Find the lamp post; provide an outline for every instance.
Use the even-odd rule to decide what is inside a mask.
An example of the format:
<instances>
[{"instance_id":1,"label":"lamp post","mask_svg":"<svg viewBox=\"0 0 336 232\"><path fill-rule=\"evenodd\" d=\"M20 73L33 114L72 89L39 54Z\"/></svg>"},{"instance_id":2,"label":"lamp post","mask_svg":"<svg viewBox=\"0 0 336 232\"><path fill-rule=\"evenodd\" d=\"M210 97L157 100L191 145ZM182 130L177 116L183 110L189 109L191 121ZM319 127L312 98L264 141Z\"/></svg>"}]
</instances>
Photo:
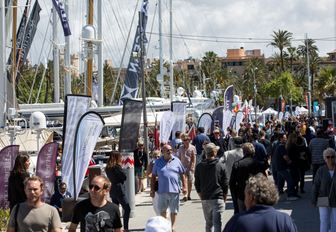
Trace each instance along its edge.
<instances>
[{"instance_id":1,"label":"lamp post","mask_svg":"<svg viewBox=\"0 0 336 232\"><path fill-rule=\"evenodd\" d=\"M256 78L256 73L255 73L258 68L256 66L253 70L253 74L254 90L254 103L255 119L255 123L257 123L257 104L256 97L257 93Z\"/></svg>"}]
</instances>

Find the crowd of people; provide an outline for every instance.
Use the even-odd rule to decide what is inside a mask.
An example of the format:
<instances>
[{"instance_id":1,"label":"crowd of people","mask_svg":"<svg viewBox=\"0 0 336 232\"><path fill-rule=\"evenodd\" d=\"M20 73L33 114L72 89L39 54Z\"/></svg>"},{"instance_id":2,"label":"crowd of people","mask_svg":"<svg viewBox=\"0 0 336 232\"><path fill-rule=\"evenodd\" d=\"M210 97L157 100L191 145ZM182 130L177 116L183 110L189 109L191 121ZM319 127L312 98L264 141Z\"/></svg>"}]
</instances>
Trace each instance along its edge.
<instances>
[{"instance_id":1,"label":"crowd of people","mask_svg":"<svg viewBox=\"0 0 336 232\"><path fill-rule=\"evenodd\" d=\"M301 194L306 194L305 181L305 174L311 167L313 176L313 182L311 203L319 209L321 232L336 231L336 162L335 141L332 131L307 118L292 118L284 123L271 120L261 126L247 122L241 124L239 130L214 128L210 134L201 127L197 129L197 135L193 138L183 132L177 132L171 142L162 145L161 149L152 151L149 161L143 143L140 139L134 154L136 194L146 188L145 176L149 178L150 195L153 199L153 206L157 216L147 221L148 231L175 231L181 201L191 201L191 192L194 187L201 201L205 224L205 232L238 231L298 231L291 217L274 209L273 205L277 203L280 195L286 194L288 201L300 200ZM115 150L111 153L105 169L105 175L98 175L90 179L88 190L88 198L77 203L73 210L69 231L75 231L80 223L80 231L128 231L131 208L125 186L127 178L121 163L122 154ZM29 155L20 153L16 159L14 167L10 174L8 192L11 214L7 231L61 231L62 205L64 199L71 197L66 184L60 181L48 205L43 200L44 183L42 179L29 173ZM234 216L225 224L223 218L229 189L234 209ZM122 217L119 210L119 204L123 210ZM251 220L255 222L252 228L250 224Z\"/></svg>"}]
</instances>

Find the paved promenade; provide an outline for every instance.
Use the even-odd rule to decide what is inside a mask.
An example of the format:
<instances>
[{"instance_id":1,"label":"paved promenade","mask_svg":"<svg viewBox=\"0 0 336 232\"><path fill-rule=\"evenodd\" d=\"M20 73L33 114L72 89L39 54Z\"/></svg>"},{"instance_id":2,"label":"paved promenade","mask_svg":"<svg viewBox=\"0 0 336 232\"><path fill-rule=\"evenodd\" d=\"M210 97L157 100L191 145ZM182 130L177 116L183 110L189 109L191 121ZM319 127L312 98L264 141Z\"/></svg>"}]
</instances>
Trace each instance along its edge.
<instances>
[{"instance_id":1,"label":"paved promenade","mask_svg":"<svg viewBox=\"0 0 336 232\"><path fill-rule=\"evenodd\" d=\"M287 213L292 217L300 232L319 232L319 217L318 210L312 206L310 202L311 190L311 175L306 175L306 193L301 194L302 198L296 201L287 201L285 195L281 195L280 201L278 203L275 208ZM177 217L176 226L176 232L200 232L204 231L205 223L202 210L201 203L195 191L193 191L191 196L192 200L185 202L181 202L180 211ZM136 199L135 216L130 219L130 231L144 231L145 225L148 218L155 216L148 190L140 194L136 195ZM226 204L226 209L224 217L224 224L230 219L233 214L233 207L230 195ZM253 222L251 222L251 226L253 226Z\"/></svg>"},{"instance_id":2,"label":"paved promenade","mask_svg":"<svg viewBox=\"0 0 336 232\"><path fill-rule=\"evenodd\" d=\"M296 201L287 201L285 195L282 195L279 202L275 207L275 208L287 213L292 217L300 232L319 232L319 217L318 210L312 206L310 202L311 190L311 175L306 175L306 184L305 188L306 192L305 194L301 194L302 198ZM204 232L205 222L203 215L201 203L195 191L193 191L191 196L192 200L185 202L181 202L180 211L177 217L176 226L176 232ZM134 217L130 219L130 231L144 231L146 223L149 217L155 216L149 191L147 191L137 194L135 200L136 204ZM224 217L224 224L230 219L233 214L233 207L230 195L226 204L226 209ZM253 222L251 222L251 226L253 226Z\"/></svg>"}]
</instances>

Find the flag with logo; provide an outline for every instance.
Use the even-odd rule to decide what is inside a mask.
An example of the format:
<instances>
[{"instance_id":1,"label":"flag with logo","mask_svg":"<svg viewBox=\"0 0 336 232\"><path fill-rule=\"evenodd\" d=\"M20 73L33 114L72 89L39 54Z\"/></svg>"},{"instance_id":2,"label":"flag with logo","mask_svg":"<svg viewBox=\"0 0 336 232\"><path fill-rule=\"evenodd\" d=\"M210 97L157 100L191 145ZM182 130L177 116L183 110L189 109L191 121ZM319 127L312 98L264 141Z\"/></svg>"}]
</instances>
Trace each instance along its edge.
<instances>
[{"instance_id":1,"label":"flag with logo","mask_svg":"<svg viewBox=\"0 0 336 232\"><path fill-rule=\"evenodd\" d=\"M40 151L38 155L37 163L36 168L36 175L41 177L43 179L44 183L44 201L49 202L51 197L54 192L54 188L56 169L56 162L57 156L58 146L57 142L52 142L44 145Z\"/></svg>"},{"instance_id":2,"label":"flag with logo","mask_svg":"<svg viewBox=\"0 0 336 232\"><path fill-rule=\"evenodd\" d=\"M61 21L62 26L64 34L64 36L68 36L71 35L70 27L69 25L68 18L65 11L63 3L59 0L52 0L54 7L56 10L58 14Z\"/></svg>"},{"instance_id":3,"label":"flag with logo","mask_svg":"<svg viewBox=\"0 0 336 232\"><path fill-rule=\"evenodd\" d=\"M146 26L147 22L148 4L148 0L143 0L143 1L140 13L142 18L142 25L138 25L136 30L136 34L134 40L131 52L129 63L127 68L126 75L120 98L120 102L124 102L124 99L131 98L136 98L138 91L138 84L140 76L140 69L141 71L140 62L140 55L141 49L140 44L141 40L140 36L143 35L143 41L146 42L147 40L145 34Z\"/></svg>"},{"instance_id":4,"label":"flag with logo","mask_svg":"<svg viewBox=\"0 0 336 232\"><path fill-rule=\"evenodd\" d=\"M73 181L70 177L72 175L73 167L72 162L74 150L74 145L75 139L74 141L77 126L80 118L89 110L90 100L90 96L74 95L67 95L66 98L64 112L63 138L62 169L62 178L64 182L68 184Z\"/></svg>"},{"instance_id":5,"label":"flag with logo","mask_svg":"<svg viewBox=\"0 0 336 232\"><path fill-rule=\"evenodd\" d=\"M233 96L233 85L231 85L227 87L224 93L224 104L225 110L230 110L230 111L232 110Z\"/></svg>"},{"instance_id":6,"label":"flag with logo","mask_svg":"<svg viewBox=\"0 0 336 232\"><path fill-rule=\"evenodd\" d=\"M119 143L119 151L123 151L128 152L135 150L138 139L138 135L140 126L141 118L143 110L143 102L130 99L125 99L123 106L123 110L122 117L120 134Z\"/></svg>"},{"instance_id":7,"label":"flag with logo","mask_svg":"<svg viewBox=\"0 0 336 232\"><path fill-rule=\"evenodd\" d=\"M7 146L0 151L0 208L8 206L8 180L10 173L11 170L13 169L16 157L19 153L19 145L9 145L11 146Z\"/></svg>"},{"instance_id":8,"label":"flag with logo","mask_svg":"<svg viewBox=\"0 0 336 232\"><path fill-rule=\"evenodd\" d=\"M75 139L73 156L71 161L70 161L73 169L69 177L70 181L68 183L68 191L77 199L84 180L86 171L88 167L95 147L99 136L101 132L104 125L104 121L101 116L97 113L92 111L88 111L79 119L74 139Z\"/></svg>"}]
</instances>

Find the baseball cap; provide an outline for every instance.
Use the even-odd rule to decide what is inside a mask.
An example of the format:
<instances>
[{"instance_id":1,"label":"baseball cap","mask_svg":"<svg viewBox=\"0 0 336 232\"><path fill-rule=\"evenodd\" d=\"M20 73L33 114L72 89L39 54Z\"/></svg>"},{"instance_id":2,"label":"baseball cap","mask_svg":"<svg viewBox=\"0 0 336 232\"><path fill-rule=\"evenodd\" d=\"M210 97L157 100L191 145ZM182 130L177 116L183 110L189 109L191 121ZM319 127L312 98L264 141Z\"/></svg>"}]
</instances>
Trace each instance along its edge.
<instances>
[{"instance_id":1,"label":"baseball cap","mask_svg":"<svg viewBox=\"0 0 336 232\"><path fill-rule=\"evenodd\" d=\"M165 217L159 216L155 216L150 218L149 218L146 224L145 232L171 232L172 230L171 226L171 222L164 218Z\"/></svg>"}]
</instances>

